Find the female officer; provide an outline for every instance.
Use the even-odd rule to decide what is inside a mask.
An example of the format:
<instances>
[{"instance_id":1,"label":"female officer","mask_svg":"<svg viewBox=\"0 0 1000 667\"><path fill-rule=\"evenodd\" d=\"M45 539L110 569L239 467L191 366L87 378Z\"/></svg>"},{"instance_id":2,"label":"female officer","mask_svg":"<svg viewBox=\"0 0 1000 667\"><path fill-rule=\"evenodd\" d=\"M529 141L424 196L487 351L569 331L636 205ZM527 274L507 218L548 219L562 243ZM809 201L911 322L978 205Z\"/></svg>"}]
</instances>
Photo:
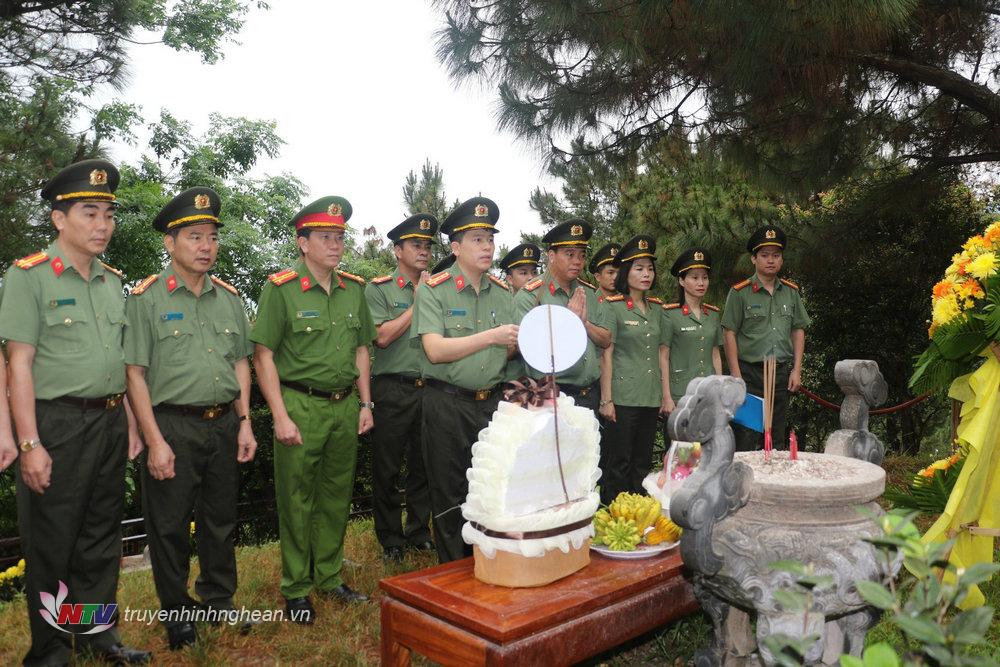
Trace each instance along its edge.
<instances>
[{"instance_id":1,"label":"female officer","mask_svg":"<svg viewBox=\"0 0 1000 667\"><path fill-rule=\"evenodd\" d=\"M618 294L605 299L607 321L613 343L602 354L600 383L601 391L600 412L608 421L602 443L601 467L603 471L601 486L602 503L610 503L621 491L642 492L642 479L650 472L657 419L662 400L662 390L658 352L661 325L663 318L662 301L646 296L655 283L655 242L651 236L639 235L626 242L616 256L614 262L619 269L615 285Z\"/></svg>"},{"instance_id":2,"label":"female officer","mask_svg":"<svg viewBox=\"0 0 1000 667\"><path fill-rule=\"evenodd\" d=\"M708 288L711 259L709 253L702 248L689 248L680 255L671 268L671 274L678 279L678 302L664 305L664 318L659 349L663 400L660 412L666 414L672 412L693 378L721 373L721 360L722 330L718 308L702 301Z\"/></svg>"}]
</instances>

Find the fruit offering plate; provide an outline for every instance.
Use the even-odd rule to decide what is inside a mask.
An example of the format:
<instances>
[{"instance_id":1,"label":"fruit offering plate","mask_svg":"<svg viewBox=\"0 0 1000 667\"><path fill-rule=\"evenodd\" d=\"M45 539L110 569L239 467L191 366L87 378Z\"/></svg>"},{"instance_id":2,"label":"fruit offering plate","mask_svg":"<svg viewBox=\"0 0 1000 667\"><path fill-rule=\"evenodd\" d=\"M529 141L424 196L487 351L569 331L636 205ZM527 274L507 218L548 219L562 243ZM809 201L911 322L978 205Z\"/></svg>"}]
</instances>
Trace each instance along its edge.
<instances>
[{"instance_id":1,"label":"fruit offering plate","mask_svg":"<svg viewBox=\"0 0 1000 667\"><path fill-rule=\"evenodd\" d=\"M665 542L655 545L651 545L641 544L631 551L620 551L614 550L602 545L600 546L591 544L590 549L606 557L617 559L642 559L652 557L665 552L677 546L679 541Z\"/></svg>"}]
</instances>

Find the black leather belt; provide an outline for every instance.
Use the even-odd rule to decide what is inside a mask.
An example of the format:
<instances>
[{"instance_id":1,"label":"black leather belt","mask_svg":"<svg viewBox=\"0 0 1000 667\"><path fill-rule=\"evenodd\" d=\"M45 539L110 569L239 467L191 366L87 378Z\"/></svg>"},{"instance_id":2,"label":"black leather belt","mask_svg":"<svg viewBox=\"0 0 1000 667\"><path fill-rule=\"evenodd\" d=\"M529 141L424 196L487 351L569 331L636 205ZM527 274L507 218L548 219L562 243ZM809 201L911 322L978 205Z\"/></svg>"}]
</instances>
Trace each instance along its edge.
<instances>
[{"instance_id":1,"label":"black leather belt","mask_svg":"<svg viewBox=\"0 0 1000 667\"><path fill-rule=\"evenodd\" d=\"M398 374L390 373L388 374L382 374L375 376L376 381L381 380L388 380L400 383L405 385L422 388L426 381L422 378Z\"/></svg>"},{"instance_id":2,"label":"black leather belt","mask_svg":"<svg viewBox=\"0 0 1000 667\"><path fill-rule=\"evenodd\" d=\"M495 386L490 388L474 390L466 389L443 381L427 378L425 383L446 393L455 396L476 401L484 401L490 399L499 389Z\"/></svg>"},{"instance_id":3,"label":"black leather belt","mask_svg":"<svg viewBox=\"0 0 1000 667\"><path fill-rule=\"evenodd\" d=\"M69 396L64 396L51 399L40 399L74 406L86 410L103 409L109 411L115 409L124 401L125 393L120 393L101 397L89 398L81 398Z\"/></svg>"},{"instance_id":4,"label":"black leather belt","mask_svg":"<svg viewBox=\"0 0 1000 667\"><path fill-rule=\"evenodd\" d=\"M209 406L193 406L162 403L153 407L154 411L161 411L190 416L196 416L203 420L214 420L226 414L232 407L232 403L226 403Z\"/></svg>"},{"instance_id":5,"label":"black leather belt","mask_svg":"<svg viewBox=\"0 0 1000 667\"><path fill-rule=\"evenodd\" d=\"M566 385L566 384L557 383L560 390L570 396L585 397L597 389L597 383L594 383L588 386Z\"/></svg>"},{"instance_id":6,"label":"black leather belt","mask_svg":"<svg viewBox=\"0 0 1000 667\"><path fill-rule=\"evenodd\" d=\"M339 401L351 395L354 389L353 385L347 387L343 389L332 392L325 391L313 388L298 382L281 380L280 384L290 389L313 396L333 401Z\"/></svg>"}]
</instances>

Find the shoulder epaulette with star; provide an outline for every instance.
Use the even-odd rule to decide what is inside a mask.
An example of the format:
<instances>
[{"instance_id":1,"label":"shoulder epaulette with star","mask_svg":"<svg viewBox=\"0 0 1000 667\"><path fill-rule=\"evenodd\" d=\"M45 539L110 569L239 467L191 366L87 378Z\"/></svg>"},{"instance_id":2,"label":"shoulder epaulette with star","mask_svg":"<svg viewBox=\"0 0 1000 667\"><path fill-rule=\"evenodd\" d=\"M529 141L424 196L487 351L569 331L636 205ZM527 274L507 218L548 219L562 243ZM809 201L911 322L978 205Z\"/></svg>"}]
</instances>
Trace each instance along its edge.
<instances>
[{"instance_id":1,"label":"shoulder epaulette with star","mask_svg":"<svg viewBox=\"0 0 1000 667\"><path fill-rule=\"evenodd\" d=\"M39 265L49 260L48 254L43 251L38 252L15 261L15 265L19 268L27 270Z\"/></svg>"},{"instance_id":2,"label":"shoulder epaulette with star","mask_svg":"<svg viewBox=\"0 0 1000 667\"><path fill-rule=\"evenodd\" d=\"M578 278L577 277L577 282L578 282L592 290L597 291L597 287L594 285Z\"/></svg>"},{"instance_id":3,"label":"shoulder epaulette with star","mask_svg":"<svg viewBox=\"0 0 1000 667\"><path fill-rule=\"evenodd\" d=\"M431 287L435 287L445 282L452 277L449 271L443 271L433 276L427 280L426 284Z\"/></svg>"},{"instance_id":4,"label":"shoulder epaulette with star","mask_svg":"<svg viewBox=\"0 0 1000 667\"><path fill-rule=\"evenodd\" d=\"M656 297L647 297L647 301L650 302L663 305L662 304L662 300Z\"/></svg>"},{"instance_id":5,"label":"shoulder epaulette with star","mask_svg":"<svg viewBox=\"0 0 1000 667\"><path fill-rule=\"evenodd\" d=\"M606 298L605 301L610 302L614 302L623 301L625 297L624 296L620 294L615 294L617 295L613 295Z\"/></svg>"},{"instance_id":6,"label":"shoulder epaulette with star","mask_svg":"<svg viewBox=\"0 0 1000 667\"><path fill-rule=\"evenodd\" d=\"M664 310L671 310L675 309L680 308L680 303L670 303L668 304L663 304L663 306L662 306Z\"/></svg>"},{"instance_id":7,"label":"shoulder epaulette with star","mask_svg":"<svg viewBox=\"0 0 1000 667\"><path fill-rule=\"evenodd\" d=\"M124 273L117 269L109 265L104 262L99 260L100 263L104 269L110 272L115 275L120 279L124 279Z\"/></svg>"},{"instance_id":8,"label":"shoulder epaulette with star","mask_svg":"<svg viewBox=\"0 0 1000 667\"><path fill-rule=\"evenodd\" d=\"M536 289L545 282L541 278L537 278L524 285L523 289L528 291L532 291Z\"/></svg>"},{"instance_id":9,"label":"shoulder epaulette with star","mask_svg":"<svg viewBox=\"0 0 1000 667\"><path fill-rule=\"evenodd\" d=\"M732 289L736 290L740 290L746 287L751 283L750 279L746 279L734 285L733 285Z\"/></svg>"},{"instance_id":10,"label":"shoulder epaulette with star","mask_svg":"<svg viewBox=\"0 0 1000 667\"><path fill-rule=\"evenodd\" d=\"M292 269L289 269L269 275L269 280L278 287L296 278L298 275L297 271Z\"/></svg>"},{"instance_id":11,"label":"shoulder epaulette with star","mask_svg":"<svg viewBox=\"0 0 1000 667\"><path fill-rule=\"evenodd\" d=\"M152 274L139 283L131 290L130 295L141 295L159 278L159 274Z\"/></svg>"},{"instance_id":12,"label":"shoulder epaulette with star","mask_svg":"<svg viewBox=\"0 0 1000 667\"><path fill-rule=\"evenodd\" d=\"M392 275L385 275L383 276L376 277L371 280L371 283L376 284L381 284L392 280Z\"/></svg>"},{"instance_id":13,"label":"shoulder epaulette with star","mask_svg":"<svg viewBox=\"0 0 1000 667\"><path fill-rule=\"evenodd\" d=\"M799 290L799 286L795 283L788 280L781 278L780 282L795 290Z\"/></svg>"},{"instance_id":14,"label":"shoulder epaulette with star","mask_svg":"<svg viewBox=\"0 0 1000 667\"><path fill-rule=\"evenodd\" d=\"M363 277L343 271L338 270L337 273L340 277L349 279L362 285L365 285L367 281Z\"/></svg>"},{"instance_id":15,"label":"shoulder epaulette with star","mask_svg":"<svg viewBox=\"0 0 1000 667\"><path fill-rule=\"evenodd\" d=\"M720 308L711 304L703 303L704 307L715 312L720 312Z\"/></svg>"},{"instance_id":16,"label":"shoulder epaulette with star","mask_svg":"<svg viewBox=\"0 0 1000 667\"><path fill-rule=\"evenodd\" d=\"M499 286L506 290L510 289L507 283L501 279L496 277L491 274L488 274L488 278L493 282Z\"/></svg>"},{"instance_id":17,"label":"shoulder epaulette with star","mask_svg":"<svg viewBox=\"0 0 1000 667\"><path fill-rule=\"evenodd\" d=\"M239 291L233 286L213 275L212 274L211 279L213 283L222 288L239 297Z\"/></svg>"}]
</instances>

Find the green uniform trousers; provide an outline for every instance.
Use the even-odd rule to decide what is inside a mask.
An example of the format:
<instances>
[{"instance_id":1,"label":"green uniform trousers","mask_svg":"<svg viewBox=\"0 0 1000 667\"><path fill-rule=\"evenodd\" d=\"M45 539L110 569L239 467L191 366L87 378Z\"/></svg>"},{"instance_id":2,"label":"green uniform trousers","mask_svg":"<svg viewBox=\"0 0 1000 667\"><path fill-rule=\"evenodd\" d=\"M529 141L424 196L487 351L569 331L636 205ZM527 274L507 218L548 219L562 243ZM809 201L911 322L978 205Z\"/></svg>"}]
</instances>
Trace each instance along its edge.
<instances>
[{"instance_id":1,"label":"green uniform trousers","mask_svg":"<svg viewBox=\"0 0 1000 667\"><path fill-rule=\"evenodd\" d=\"M790 396L787 390L791 364L787 362L779 362L776 367L776 378L772 422L772 442L775 449L787 449L786 424L787 408ZM740 360L739 365L741 374L746 386L747 393L763 397L763 362L751 363ZM733 427L736 444L736 451L751 451L763 449L764 434L734 423Z\"/></svg>"},{"instance_id":2,"label":"green uniform trousers","mask_svg":"<svg viewBox=\"0 0 1000 667\"><path fill-rule=\"evenodd\" d=\"M433 517L433 529L437 553L441 563L457 560L471 555L471 547L464 542L461 533L464 522L461 509L468 493L467 472L471 465L473 444L477 441L479 432L487 426L501 398L500 392L496 390L488 400L479 401L450 394L437 387L428 385L424 387L422 439Z\"/></svg>"},{"instance_id":3,"label":"green uniform trousers","mask_svg":"<svg viewBox=\"0 0 1000 667\"><path fill-rule=\"evenodd\" d=\"M237 453L238 418L233 410L214 420L203 420L200 416L176 414L154 409L157 425L175 455L173 479L155 480L148 470L145 451L141 459L142 479L142 500L154 581L162 609L194 608L196 603L187 593L190 553L190 523L194 513L195 533L200 572L194 588L201 601L213 607L229 608L238 583L233 539L236 530L239 475Z\"/></svg>"},{"instance_id":4,"label":"green uniform trousers","mask_svg":"<svg viewBox=\"0 0 1000 667\"><path fill-rule=\"evenodd\" d=\"M64 603L115 604L120 566L126 466L128 443L126 412L122 404L109 411L101 407L86 409L40 399L35 406L39 437L52 460L50 485L41 496L29 490L17 472L18 523L26 566L25 585L32 644L24 660L24 665L63 664L69 661L74 635L53 628L41 616L40 592L57 596L62 581L69 591ZM82 625L62 626L75 633L77 648L88 647L98 652L120 641L117 628L90 635L83 635L91 626Z\"/></svg>"},{"instance_id":5,"label":"green uniform trousers","mask_svg":"<svg viewBox=\"0 0 1000 667\"><path fill-rule=\"evenodd\" d=\"M430 499L422 452L421 433L423 387L417 387L413 380L406 381L398 376L376 376L374 380L373 397L377 412L372 437L372 471L375 533L383 548L416 545L430 540ZM405 498L407 513L405 527L402 522L402 500L399 487L401 465L406 459Z\"/></svg>"},{"instance_id":6,"label":"green uniform trousers","mask_svg":"<svg viewBox=\"0 0 1000 667\"><path fill-rule=\"evenodd\" d=\"M301 434L303 445L288 446L274 440L274 466L282 565L281 593L287 598L305 597L314 587L326 592L342 584L341 573L344 539L352 497L358 441L357 433L359 406L356 391L338 402L304 394L282 386L281 390L286 410Z\"/></svg>"},{"instance_id":7,"label":"green uniform trousers","mask_svg":"<svg viewBox=\"0 0 1000 667\"><path fill-rule=\"evenodd\" d=\"M645 494L641 483L652 467L652 453L657 427L658 408L615 405L616 422L605 421L602 439L600 495L602 504L610 504L621 491Z\"/></svg>"}]
</instances>

